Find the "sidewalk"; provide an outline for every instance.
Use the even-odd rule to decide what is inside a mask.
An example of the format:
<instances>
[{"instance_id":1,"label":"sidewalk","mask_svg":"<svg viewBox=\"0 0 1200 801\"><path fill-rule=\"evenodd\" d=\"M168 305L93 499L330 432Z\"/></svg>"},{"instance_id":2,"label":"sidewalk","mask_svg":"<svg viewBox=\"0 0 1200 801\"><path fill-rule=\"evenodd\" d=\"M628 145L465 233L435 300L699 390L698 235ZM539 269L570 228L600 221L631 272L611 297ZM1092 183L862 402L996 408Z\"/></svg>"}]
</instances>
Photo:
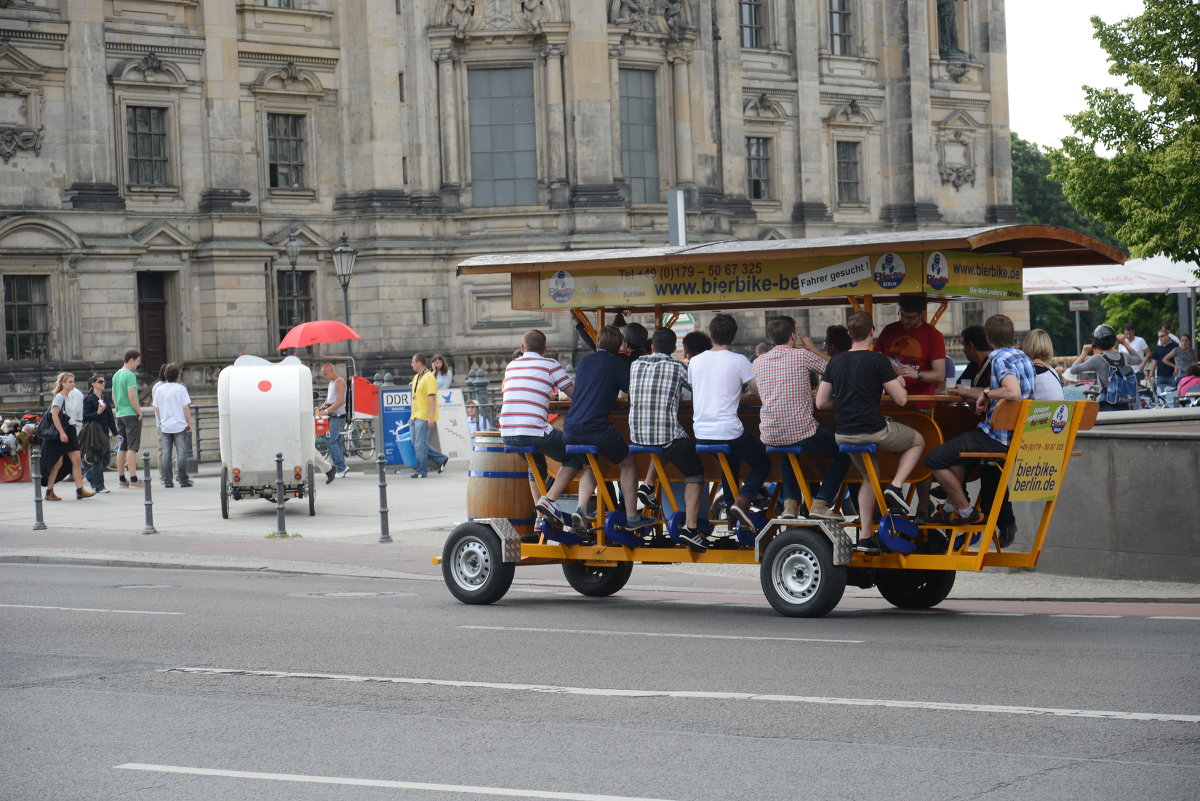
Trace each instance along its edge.
<instances>
[{"instance_id":1,"label":"sidewalk","mask_svg":"<svg viewBox=\"0 0 1200 801\"><path fill-rule=\"evenodd\" d=\"M63 501L43 504L47 531L33 531L33 492L31 484L0 484L0 562L35 562L270 571L441 581L440 568L430 563L455 525L465 520L466 461L455 461L440 475L412 481L407 470L386 473L391 544L380 544L379 485L373 465L352 464L350 477L316 487L316 517L307 516L307 499L286 502L286 530L299 538L271 539L276 523L275 505L257 498L231 502L229 520L220 518L218 468L203 466L193 488L152 486L155 535L142 536L145 518L144 491L117 488L116 475L107 474L110 492L77 502L67 489ZM988 570L980 573L959 572L951 598L962 599L1200 602L1200 584L1122 581L1056 576L1036 571ZM637 566L632 584L648 590L760 594L757 566L731 565ZM567 586L557 565L520 568L516 583ZM877 591L848 587L846 597L878 598Z\"/></svg>"}]
</instances>

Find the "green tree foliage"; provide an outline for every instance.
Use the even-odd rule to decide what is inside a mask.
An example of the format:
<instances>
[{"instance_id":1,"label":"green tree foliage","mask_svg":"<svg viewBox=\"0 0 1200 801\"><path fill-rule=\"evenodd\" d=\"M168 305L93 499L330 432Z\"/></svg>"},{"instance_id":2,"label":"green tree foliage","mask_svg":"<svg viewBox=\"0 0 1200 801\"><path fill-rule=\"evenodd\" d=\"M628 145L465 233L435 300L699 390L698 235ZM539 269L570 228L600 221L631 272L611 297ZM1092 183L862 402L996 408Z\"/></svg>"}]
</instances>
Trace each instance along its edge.
<instances>
[{"instance_id":1,"label":"green tree foliage","mask_svg":"<svg viewBox=\"0 0 1200 801\"><path fill-rule=\"evenodd\" d=\"M1051 177L1061 182L1066 196L1076 208L1107 225L1118 239L1128 244L1134 257L1148 257L1163 254L1175 260L1196 264L1200 275L1200 4L1193 0L1146 0L1144 13L1109 25L1094 16L1095 37L1107 53L1112 74L1126 77L1126 85L1140 90L1145 99L1136 103L1133 94L1116 89L1085 88L1089 109L1067 117L1078 135L1065 138L1060 148L1049 153L1053 166Z\"/></svg>"},{"instance_id":2,"label":"green tree foliage","mask_svg":"<svg viewBox=\"0 0 1200 801\"><path fill-rule=\"evenodd\" d=\"M1025 222L1033 224L1059 225L1079 231L1123 250L1122 245L1109 235L1104 225L1079 212L1064 195L1061 184L1050 176L1052 166L1044 148L1021 138L1014 132L1012 140L1013 182L1013 200ZM1059 295L1034 295L1029 297L1032 327L1045 329L1052 338L1056 355L1077 354L1075 313L1068 311L1068 297ZM1105 312L1100 295L1080 296L1090 300L1089 311L1080 314L1081 342L1088 343L1094 327L1105 320Z\"/></svg>"}]
</instances>

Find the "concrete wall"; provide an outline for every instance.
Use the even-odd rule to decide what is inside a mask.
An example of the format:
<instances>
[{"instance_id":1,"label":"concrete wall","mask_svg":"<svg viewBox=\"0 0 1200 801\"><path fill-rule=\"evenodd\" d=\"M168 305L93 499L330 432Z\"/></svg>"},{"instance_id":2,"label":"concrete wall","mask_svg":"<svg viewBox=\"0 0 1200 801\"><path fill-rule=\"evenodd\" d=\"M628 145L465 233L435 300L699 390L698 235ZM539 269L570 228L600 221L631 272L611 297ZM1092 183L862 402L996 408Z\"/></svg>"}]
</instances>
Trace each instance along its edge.
<instances>
[{"instance_id":1,"label":"concrete wall","mask_svg":"<svg viewBox=\"0 0 1200 801\"><path fill-rule=\"evenodd\" d=\"M1193 410L1158 410L1144 413L1105 413L1095 429L1079 434L1075 448L1084 455L1072 459L1038 567L1048 572L1085 577L1200 582L1200 414ZM1036 527L1035 510L1040 514L1040 504L1017 504L1016 511L1019 527L1018 543L1030 542Z\"/></svg>"}]
</instances>

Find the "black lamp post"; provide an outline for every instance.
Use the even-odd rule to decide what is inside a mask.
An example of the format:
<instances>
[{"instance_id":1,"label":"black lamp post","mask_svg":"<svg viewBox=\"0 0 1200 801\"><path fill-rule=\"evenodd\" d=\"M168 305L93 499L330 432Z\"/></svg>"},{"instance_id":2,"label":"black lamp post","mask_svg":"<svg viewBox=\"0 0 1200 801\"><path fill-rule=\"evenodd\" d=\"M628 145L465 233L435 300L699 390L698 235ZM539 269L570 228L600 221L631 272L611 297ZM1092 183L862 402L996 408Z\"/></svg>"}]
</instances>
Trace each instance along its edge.
<instances>
[{"instance_id":1,"label":"black lamp post","mask_svg":"<svg viewBox=\"0 0 1200 801\"><path fill-rule=\"evenodd\" d=\"M301 249L294 227L290 232L285 248L290 267L289 295L291 300L291 326L294 327L300 323L299 314L299 294L298 275L296 268Z\"/></svg>"},{"instance_id":2,"label":"black lamp post","mask_svg":"<svg viewBox=\"0 0 1200 801\"><path fill-rule=\"evenodd\" d=\"M348 286L351 280L357 256L357 251L349 245L347 235L343 232L339 243L333 250L331 254L337 279L341 287L343 296L344 315L346 326L350 326L350 314L348 300ZM348 357L353 358L352 353L351 340L347 339L346 344Z\"/></svg>"}]
</instances>

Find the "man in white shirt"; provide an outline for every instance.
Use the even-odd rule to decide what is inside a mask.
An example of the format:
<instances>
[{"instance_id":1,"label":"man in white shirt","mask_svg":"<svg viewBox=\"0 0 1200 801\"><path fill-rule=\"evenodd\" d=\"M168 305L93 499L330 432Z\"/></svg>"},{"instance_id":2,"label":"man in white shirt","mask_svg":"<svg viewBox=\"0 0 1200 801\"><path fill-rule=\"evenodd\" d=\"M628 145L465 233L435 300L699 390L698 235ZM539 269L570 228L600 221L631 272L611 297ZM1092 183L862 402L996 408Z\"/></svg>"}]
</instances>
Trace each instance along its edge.
<instances>
[{"instance_id":1,"label":"man in white shirt","mask_svg":"<svg viewBox=\"0 0 1200 801\"><path fill-rule=\"evenodd\" d=\"M1141 367L1150 348L1144 337L1137 336L1133 325L1125 325L1124 330L1124 338L1123 343L1124 351L1133 357L1130 363L1138 365L1137 377L1139 381L1143 379L1144 375Z\"/></svg>"},{"instance_id":2,"label":"man in white shirt","mask_svg":"<svg viewBox=\"0 0 1200 801\"><path fill-rule=\"evenodd\" d=\"M713 344L712 349L693 356L689 363L688 374L693 396L693 431L698 444L728 444L731 449L728 460L735 479L743 459L751 469L740 489L725 486L725 495L731 521L738 521L749 527L755 527L750 515L751 500L759 492L770 468L770 461L760 440L745 429L738 416L738 409L743 387L750 385L753 392L754 371L749 359L731 349L737 330L736 320L728 314L717 314L708 325Z\"/></svg>"},{"instance_id":3,"label":"man in white shirt","mask_svg":"<svg viewBox=\"0 0 1200 801\"><path fill-rule=\"evenodd\" d=\"M190 457L190 442L193 423L190 408L191 398L186 388L178 381L181 371L178 364L170 363L163 368L163 380L153 388L152 401L160 433L160 475L164 487L173 487L172 476L172 449L175 453L175 474L181 487L189 487L193 485L187 473L187 462Z\"/></svg>"}]
</instances>

